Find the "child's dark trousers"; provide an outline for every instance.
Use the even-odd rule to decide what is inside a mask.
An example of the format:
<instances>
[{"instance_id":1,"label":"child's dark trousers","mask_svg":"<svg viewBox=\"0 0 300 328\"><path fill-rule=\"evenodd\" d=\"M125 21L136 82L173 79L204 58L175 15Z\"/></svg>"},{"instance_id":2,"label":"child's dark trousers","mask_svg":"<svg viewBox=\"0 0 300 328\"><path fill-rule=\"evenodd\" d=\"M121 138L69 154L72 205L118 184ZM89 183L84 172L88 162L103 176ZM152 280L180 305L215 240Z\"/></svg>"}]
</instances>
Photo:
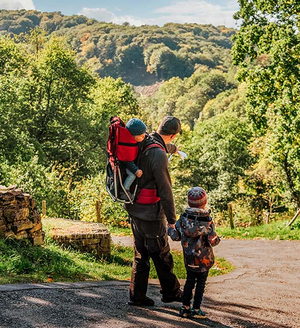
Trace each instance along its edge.
<instances>
[{"instance_id":1,"label":"child's dark trousers","mask_svg":"<svg viewBox=\"0 0 300 328\"><path fill-rule=\"evenodd\" d=\"M192 293L195 286L196 285L194 296L193 308L195 309L199 309L202 302L205 286L208 275L208 271L204 272L195 272L187 270L187 277L183 293L183 305L188 306L190 306L191 301L192 297Z\"/></svg>"}]
</instances>

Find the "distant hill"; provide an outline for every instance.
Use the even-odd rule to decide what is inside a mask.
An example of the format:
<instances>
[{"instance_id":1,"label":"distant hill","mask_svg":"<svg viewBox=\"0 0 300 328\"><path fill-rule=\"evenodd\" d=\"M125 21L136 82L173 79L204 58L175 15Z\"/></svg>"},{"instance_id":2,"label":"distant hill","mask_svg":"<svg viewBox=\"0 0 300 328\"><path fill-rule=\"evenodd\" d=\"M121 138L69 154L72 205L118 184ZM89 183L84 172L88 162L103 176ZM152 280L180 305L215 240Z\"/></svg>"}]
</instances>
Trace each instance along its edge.
<instances>
[{"instance_id":1,"label":"distant hill","mask_svg":"<svg viewBox=\"0 0 300 328\"><path fill-rule=\"evenodd\" d=\"M48 35L55 34L64 35L78 54L79 63L86 64L101 76L121 77L126 82L136 85L151 85L177 76L183 78L191 76L199 66L206 66L211 69L216 68L225 72L230 68L231 64L230 50L232 45L231 39L237 30L222 26L216 27L212 25L184 24L167 23L163 27L143 25L139 27L131 26L127 23L120 25L102 22L79 15L67 16L63 15L59 12L44 13L32 10L28 11L24 10L14 11L0 10L0 35L8 35L12 36L30 32L30 30L37 27L45 30Z\"/></svg>"}]
</instances>

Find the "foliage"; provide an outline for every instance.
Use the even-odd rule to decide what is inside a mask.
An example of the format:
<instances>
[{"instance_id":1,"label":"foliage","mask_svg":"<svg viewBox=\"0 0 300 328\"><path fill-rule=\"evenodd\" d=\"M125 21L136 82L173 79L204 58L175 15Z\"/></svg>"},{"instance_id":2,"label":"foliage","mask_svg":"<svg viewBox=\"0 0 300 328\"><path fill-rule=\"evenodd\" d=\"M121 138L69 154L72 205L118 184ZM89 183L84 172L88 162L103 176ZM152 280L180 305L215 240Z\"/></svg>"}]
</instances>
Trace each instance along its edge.
<instances>
[{"instance_id":1,"label":"foliage","mask_svg":"<svg viewBox=\"0 0 300 328\"><path fill-rule=\"evenodd\" d=\"M283 178L287 181L293 200L298 207L300 206L300 164L299 160L300 150L299 138L300 124L299 97L300 93L299 70L300 51L299 44L299 19L300 5L298 1L280 2L255 0L250 2L240 0L240 8L235 17L241 20L241 27L239 32L235 37L235 41L233 49L233 60L235 64L240 66L239 79L247 83L248 89L249 115L258 135L268 135L266 148L271 148L269 160L285 172Z\"/></svg>"},{"instance_id":2,"label":"foliage","mask_svg":"<svg viewBox=\"0 0 300 328\"><path fill-rule=\"evenodd\" d=\"M83 254L71 248L62 248L53 241L49 232L51 225L46 226L47 234L45 246L33 246L29 243L25 241L5 240L0 240L0 284L14 283L65 282L111 280L129 280L131 272L133 253L132 247L125 247L113 244L111 248L111 255L106 258L102 258L98 259L91 254L85 253ZM183 257L181 252L174 252L174 273L181 279L185 278L186 273L183 264ZM213 275L229 273L233 268L230 264L222 259L217 259L214 268L210 274ZM151 267L150 278L155 279L157 277L152 265Z\"/></svg>"},{"instance_id":3,"label":"foliage","mask_svg":"<svg viewBox=\"0 0 300 328\"><path fill-rule=\"evenodd\" d=\"M62 248L52 241L49 235L46 239L46 243L43 247L33 246L26 242L22 242L11 240L0 240L0 284L13 283L23 283L54 282L70 281L68 282L83 281L108 280L117 279L124 280L130 277L132 261L132 250L119 246L113 246L111 250L111 256L107 258L99 259L90 254L83 254L70 248Z\"/></svg>"},{"instance_id":4,"label":"foliage","mask_svg":"<svg viewBox=\"0 0 300 328\"><path fill-rule=\"evenodd\" d=\"M13 39L5 37L0 38L0 83L1 94L0 99L0 128L1 144L0 183L5 185L14 184L31 193L39 207L42 200L47 200L48 215L79 217L78 202L75 196L81 182L85 188L84 178L90 176L95 184L99 183L99 178L92 179L99 173L104 171L106 160L106 146L109 118L114 115L122 115L125 120L137 114L138 105L130 86L126 84L120 79L115 80L111 78L101 79L97 78L83 66L79 66L75 59L75 53L69 49L63 39L53 36L48 41L40 30L34 30L31 35L20 39L18 44ZM98 185L87 184L87 188L91 188L90 195ZM87 211L83 205L82 214L86 216ZM116 211L116 216L121 211Z\"/></svg>"},{"instance_id":5,"label":"foliage","mask_svg":"<svg viewBox=\"0 0 300 328\"><path fill-rule=\"evenodd\" d=\"M101 219L105 225L113 225L117 226L128 220L128 215L120 203L114 203L108 194L105 188L105 174L101 173L93 177L83 179L83 180L76 182L74 187L68 195L68 203L70 204L72 213L69 217L76 218L86 221L95 222L97 221L96 210L95 204L98 199L100 203L100 211Z\"/></svg>"},{"instance_id":6,"label":"foliage","mask_svg":"<svg viewBox=\"0 0 300 328\"><path fill-rule=\"evenodd\" d=\"M273 213L280 212L287 210L291 198L291 194L288 187L286 179L282 179L284 172L280 166L274 164L272 160L271 148L265 146L266 144L270 144L273 142L268 138L272 137L272 133L267 133L264 137L256 138L250 146L251 152L256 155L257 161L246 171L245 186L246 191L249 197L248 203L255 209L258 218L266 215L263 213L266 212L268 217L272 217Z\"/></svg>"},{"instance_id":7,"label":"foliage","mask_svg":"<svg viewBox=\"0 0 300 328\"><path fill-rule=\"evenodd\" d=\"M205 67L200 67L190 77L183 80L179 78L173 78L163 83L153 97L145 98L141 98L140 102L142 109L142 114L146 119L148 124L152 126L157 126L162 117L168 115L173 115L179 118L182 123L189 125L192 130L196 122L208 101L214 98L219 94L235 88L235 84L231 82L227 74L219 70L209 70ZM232 103L236 100L231 99Z\"/></svg>"},{"instance_id":8,"label":"foliage","mask_svg":"<svg viewBox=\"0 0 300 328\"><path fill-rule=\"evenodd\" d=\"M240 210L235 220L242 225L261 223L268 216L272 222L279 211L287 211L299 204L300 191L299 116L299 6L294 0L290 3L255 0L249 3L241 0L241 8L237 15L242 24L240 32L220 26L170 23L162 27L119 25L90 20L83 16L65 16L60 13L41 13L37 11L0 11L0 45L0 184L15 184L32 194L39 208L42 200L46 200L48 215L96 221L95 202L100 199L101 214L106 224L119 226L127 225L127 215L121 205L111 201L105 190L104 183L108 124L110 116L119 115L125 122L133 116L145 120L149 132L157 127L163 115L174 115L181 119L184 134L176 141L189 156L183 163L176 154L169 163L177 211L181 212L185 206L187 190L194 185L202 185L209 193L209 200L215 214L222 222L227 220L227 203L231 202ZM151 97L135 94L132 87L123 81L144 85L158 83L148 88L157 91ZM230 56L231 36L236 37L232 53L234 63L240 67L238 77L243 83L238 85Z\"/></svg>"},{"instance_id":9,"label":"foliage","mask_svg":"<svg viewBox=\"0 0 300 328\"><path fill-rule=\"evenodd\" d=\"M37 27L43 29L46 33L67 36L70 43L77 52L80 64L86 63L102 77L111 76L115 78L121 76L123 80L134 85L148 84L163 79L167 79L177 76L181 78L190 76L196 69L198 65L204 65L210 68L221 67L226 70L231 66L230 59L231 37L237 32L233 29L227 29L210 25L186 24L176 24L172 23L166 24L162 27L145 25L137 27L127 24L119 25L92 20L82 16L65 16L58 12L50 13L43 13L32 10L11 11L0 10L0 29L2 34L17 35L30 32L30 30Z\"/></svg>"},{"instance_id":10,"label":"foliage","mask_svg":"<svg viewBox=\"0 0 300 328\"><path fill-rule=\"evenodd\" d=\"M189 155L188 159L180 163L180 167L186 172L177 179L184 180L184 185L193 186L200 185L208 192L209 204L216 210L221 211L227 209L227 203L238 197L240 191L238 185L239 179L244 176L245 169L251 164L252 158L248 148L252 132L245 117L240 117L235 113L229 111L216 116L208 120L199 120L195 127L190 144L186 144L186 150Z\"/></svg>"}]
</instances>

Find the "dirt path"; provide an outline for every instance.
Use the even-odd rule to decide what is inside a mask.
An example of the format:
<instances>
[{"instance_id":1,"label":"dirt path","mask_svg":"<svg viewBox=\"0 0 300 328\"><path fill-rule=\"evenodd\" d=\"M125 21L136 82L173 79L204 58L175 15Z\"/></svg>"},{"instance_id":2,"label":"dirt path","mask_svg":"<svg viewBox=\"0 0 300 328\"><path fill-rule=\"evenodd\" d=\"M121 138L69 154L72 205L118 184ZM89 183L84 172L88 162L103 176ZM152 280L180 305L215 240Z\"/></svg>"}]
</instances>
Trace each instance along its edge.
<instances>
[{"instance_id":1,"label":"dirt path","mask_svg":"<svg viewBox=\"0 0 300 328\"><path fill-rule=\"evenodd\" d=\"M220 245L214 248L216 256L225 258L236 266L236 270L227 275L210 278L205 294L204 308L207 312L210 319L229 327L290 327L300 328L300 241L234 240L222 240ZM114 237L114 242L121 242L128 245L132 244L132 237L121 239ZM171 250L181 250L180 243L171 242Z\"/></svg>"},{"instance_id":2,"label":"dirt path","mask_svg":"<svg viewBox=\"0 0 300 328\"><path fill-rule=\"evenodd\" d=\"M300 242L280 241L244 240L223 240L215 250L217 256L224 257L235 265L237 269L227 275L209 278L204 301L203 308L207 313L207 319L201 320L179 318L178 313L179 303L163 304L160 299L159 286L157 281L151 281L148 290L148 295L155 300L155 306L150 308L142 307L132 307L127 304L128 299L129 281L111 281L72 283L35 284L17 285L0 285L0 328L103 328L189 328L193 327L230 328L242 327L251 328L300 328L300 280L299 276L300 268ZM115 242L121 242L128 245L132 245L132 238L113 238ZM172 243L172 249L180 249L180 243Z\"/></svg>"}]
</instances>

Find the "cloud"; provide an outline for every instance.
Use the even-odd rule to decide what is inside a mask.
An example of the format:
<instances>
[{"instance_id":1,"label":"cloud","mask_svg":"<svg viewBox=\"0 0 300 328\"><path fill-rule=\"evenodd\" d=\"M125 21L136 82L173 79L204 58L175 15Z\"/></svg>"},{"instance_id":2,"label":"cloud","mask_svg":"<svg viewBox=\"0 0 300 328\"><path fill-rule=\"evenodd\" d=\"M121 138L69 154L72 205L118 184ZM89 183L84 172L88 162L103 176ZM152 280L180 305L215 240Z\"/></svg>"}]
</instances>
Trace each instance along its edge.
<instances>
[{"instance_id":1,"label":"cloud","mask_svg":"<svg viewBox=\"0 0 300 328\"><path fill-rule=\"evenodd\" d=\"M217 26L220 25L224 25L228 27L237 27L237 25L233 18L233 14L238 10L237 0L231 0L225 1L225 5L215 5L209 2L211 0L176 0L173 4L155 9L150 17L141 17L118 15L116 13L109 11L105 8L84 8L78 13L87 17L96 19L99 21L112 22L117 24L121 24L128 21L132 25L139 26L144 24L161 26L168 22L181 23L187 23L210 24Z\"/></svg>"},{"instance_id":2,"label":"cloud","mask_svg":"<svg viewBox=\"0 0 300 328\"><path fill-rule=\"evenodd\" d=\"M32 0L0 0L0 9L12 10L23 9L30 10L35 8L34 4Z\"/></svg>"},{"instance_id":3,"label":"cloud","mask_svg":"<svg viewBox=\"0 0 300 328\"><path fill-rule=\"evenodd\" d=\"M177 1L173 4L169 6L158 8L153 12L158 14L158 21L165 21L181 23L196 23L203 24L224 25L234 27L235 23L232 16L238 9L237 1L232 0L227 2L224 6L219 5L215 5L204 0L189 0L185 1Z\"/></svg>"},{"instance_id":4,"label":"cloud","mask_svg":"<svg viewBox=\"0 0 300 328\"><path fill-rule=\"evenodd\" d=\"M82 8L82 10L78 13L81 15L88 16L86 17L93 18L99 21L112 22L117 24L121 24L125 22L127 22L131 24L132 25L138 26L144 24L141 19L132 16L124 15L118 16L112 12L107 10L106 8Z\"/></svg>"}]
</instances>

